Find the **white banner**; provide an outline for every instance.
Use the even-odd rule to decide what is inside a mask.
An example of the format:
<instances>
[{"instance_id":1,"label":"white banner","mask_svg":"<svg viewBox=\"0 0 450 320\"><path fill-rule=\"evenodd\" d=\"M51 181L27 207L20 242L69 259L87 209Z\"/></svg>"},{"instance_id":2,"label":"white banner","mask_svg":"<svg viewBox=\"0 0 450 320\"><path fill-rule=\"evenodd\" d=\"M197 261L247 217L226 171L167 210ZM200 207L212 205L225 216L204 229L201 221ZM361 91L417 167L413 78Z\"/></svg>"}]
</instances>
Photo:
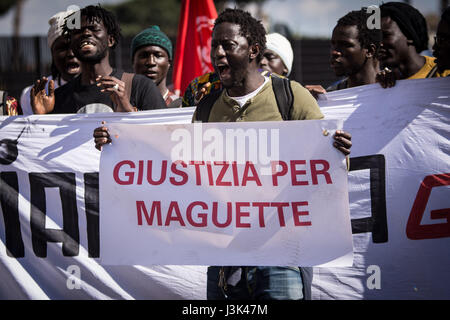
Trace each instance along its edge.
<instances>
[{"instance_id":1,"label":"white banner","mask_svg":"<svg viewBox=\"0 0 450 320\"><path fill-rule=\"evenodd\" d=\"M348 268L314 268L313 299L450 299L450 253L450 142L450 78L399 80L394 88L384 89L376 84L328 93L319 103L326 118L344 119L344 129L352 133L351 168L349 175L349 197L353 231L354 265Z\"/></svg>"},{"instance_id":2,"label":"white banner","mask_svg":"<svg viewBox=\"0 0 450 320\"><path fill-rule=\"evenodd\" d=\"M348 204L347 171L344 155L332 146L332 136L338 125L334 120L290 121L280 127L279 122L261 122L170 125L135 125L115 124L108 126L113 143L104 147L100 163L100 225L101 261L105 264L258 265L312 266L316 265L352 266L352 241Z\"/></svg>"},{"instance_id":3,"label":"white banner","mask_svg":"<svg viewBox=\"0 0 450 320\"><path fill-rule=\"evenodd\" d=\"M376 84L334 92L319 102L327 119L344 119L344 129L351 132L353 142L349 180L350 213L353 231L354 263L352 267L328 268L314 267L313 299L450 299L450 257L448 250L450 243L449 207L450 137L450 78L397 81L395 88L383 89ZM98 262L101 256L98 228L98 167L100 154L93 146L92 130L105 120L109 123L190 123L193 112L192 108L121 114L56 115L0 118L0 276L0 299L206 299L206 266L103 266ZM79 236L63 245L63 227L67 234Z\"/></svg>"},{"instance_id":4,"label":"white banner","mask_svg":"<svg viewBox=\"0 0 450 320\"><path fill-rule=\"evenodd\" d=\"M100 126L102 119L108 123L123 122L136 124L153 122L182 123L190 122L193 109L171 110L125 114L115 113L96 114L56 115L0 118L0 299L206 299L206 266L104 266L99 263L100 252L98 210L98 175L100 152L95 149L92 136L94 128Z\"/></svg>"}]
</instances>

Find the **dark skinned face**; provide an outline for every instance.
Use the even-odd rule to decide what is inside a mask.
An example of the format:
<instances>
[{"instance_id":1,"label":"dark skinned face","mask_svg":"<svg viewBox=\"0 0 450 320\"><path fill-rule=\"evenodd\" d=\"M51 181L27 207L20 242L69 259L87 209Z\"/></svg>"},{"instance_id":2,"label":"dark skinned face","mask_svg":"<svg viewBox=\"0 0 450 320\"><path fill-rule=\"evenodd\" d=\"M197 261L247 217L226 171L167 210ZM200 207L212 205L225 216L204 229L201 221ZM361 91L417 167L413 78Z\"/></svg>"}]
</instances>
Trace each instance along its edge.
<instances>
[{"instance_id":1,"label":"dark skinned face","mask_svg":"<svg viewBox=\"0 0 450 320\"><path fill-rule=\"evenodd\" d=\"M108 35L106 28L102 21L96 20L92 21L88 21L85 16L82 16L81 21L81 29L74 29L71 33L71 47L76 57L83 62L98 63L106 57L108 52L108 49L114 45L114 39Z\"/></svg>"},{"instance_id":2,"label":"dark skinned face","mask_svg":"<svg viewBox=\"0 0 450 320\"><path fill-rule=\"evenodd\" d=\"M274 52L274 51L267 49L264 52L263 57L261 60L260 64L260 68L267 71L281 75L286 76L288 72L288 71L282 60L279 55Z\"/></svg>"},{"instance_id":3,"label":"dark skinned face","mask_svg":"<svg viewBox=\"0 0 450 320\"><path fill-rule=\"evenodd\" d=\"M159 46L153 45L139 47L134 54L133 65L135 73L144 75L151 79L158 85L166 78L170 66L170 62L168 54L165 49Z\"/></svg>"},{"instance_id":4,"label":"dark skinned face","mask_svg":"<svg viewBox=\"0 0 450 320\"><path fill-rule=\"evenodd\" d=\"M444 21L442 19L438 26L436 36L437 40L433 46L433 54L436 58L436 62L438 66L438 70L441 72L450 69L450 25Z\"/></svg>"},{"instance_id":5,"label":"dark skinned face","mask_svg":"<svg viewBox=\"0 0 450 320\"><path fill-rule=\"evenodd\" d=\"M53 62L64 80L68 81L70 80L81 72L80 62L78 60L74 55L73 51L70 48L70 43L65 37L61 36L56 39L52 45L51 49Z\"/></svg>"},{"instance_id":6,"label":"dark skinned face","mask_svg":"<svg viewBox=\"0 0 450 320\"><path fill-rule=\"evenodd\" d=\"M215 26L212 36L211 49L211 61L213 66L219 77L224 88L230 89L242 87L250 65L250 47L246 38L240 34L240 26L232 23L225 22Z\"/></svg>"},{"instance_id":7,"label":"dark skinned face","mask_svg":"<svg viewBox=\"0 0 450 320\"><path fill-rule=\"evenodd\" d=\"M389 17L382 17L381 20L381 27L383 35L383 40L381 44L380 53L380 60L383 66L392 67L397 67L404 58L405 56L409 55L409 49L408 40L402 32L396 22Z\"/></svg>"},{"instance_id":8,"label":"dark skinned face","mask_svg":"<svg viewBox=\"0 0 450 320\"><path fill-rule=\"evenodd\" d=\"M368 50L361 47L358 37L358 31L357 26L336 26L333 31L331 41L330 63L332 68L337 76L348 76L356 73L365 65Z\"/></svg>"}]
</instances>

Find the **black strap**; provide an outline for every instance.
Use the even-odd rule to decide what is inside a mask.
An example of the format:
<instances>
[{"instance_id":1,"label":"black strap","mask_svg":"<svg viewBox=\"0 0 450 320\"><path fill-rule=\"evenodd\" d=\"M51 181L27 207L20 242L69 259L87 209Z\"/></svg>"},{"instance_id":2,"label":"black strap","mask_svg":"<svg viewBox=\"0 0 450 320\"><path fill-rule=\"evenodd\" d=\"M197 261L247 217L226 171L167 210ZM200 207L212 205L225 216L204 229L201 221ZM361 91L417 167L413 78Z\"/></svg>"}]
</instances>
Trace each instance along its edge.
<instances>
[{"instance_id":1,"label":"black strap","mask_svg":"<svg viewBox=\"0 0 450 320\"><path fill-rule=\"evenodd\" d=\"M272 76L272 84L275 95L276 101L281 115L284 120L290 120L291 109L293 105L293 95L292 90L289 79Z\"/></svg>"},{"instance_id":2,"label":"black strap","mask_svg":"<svg viewBox=\"0 0 450 320\"><path fill-rule=\"evenodd\" d=\"M431 78L435 77L435 76L437 72L437 68L438 68L436 64L430 71L427 75L426 78Z\"/></svg>"},{"instance_id":3,"label":"black strap","mask_svg":"<svg viewBox=\"0 0 450 320\"><path fill-rule=\"evenodd\" d=\"M219 90L210 93L203 97L198 104L196 110L196 121L207 122L208 122L209 116L213 106L218 98L219 98L223 90Z\"/></svg>"},{"instance_id":4,"label":"black strap","mask_svg":"<svg viewBox=\"0 0 450 320\"><path fill-rule=\"evenodd\" d=\"M274 75L272 75L272 85L278 107L283 120L290 120L291 111L293 104L293 95L292 90L289 79L285 78L281 78ZM196 111L196 121L208 122L209 116L213 106L222 93L222 89L211 93L205 96L198 104Z\"/></svg>"},{"instance_id":5,"label":"black strap","mask_svg":"<svg viewBox=\"0 0 450 320\"><path fill-rule=\"evenodd\" d=\"M123 72L121 79L125 84L125 91L128 98L128 101L130 101L132 89L132 84L135 73L131 73Z\"/></svg>"}]
</instances>

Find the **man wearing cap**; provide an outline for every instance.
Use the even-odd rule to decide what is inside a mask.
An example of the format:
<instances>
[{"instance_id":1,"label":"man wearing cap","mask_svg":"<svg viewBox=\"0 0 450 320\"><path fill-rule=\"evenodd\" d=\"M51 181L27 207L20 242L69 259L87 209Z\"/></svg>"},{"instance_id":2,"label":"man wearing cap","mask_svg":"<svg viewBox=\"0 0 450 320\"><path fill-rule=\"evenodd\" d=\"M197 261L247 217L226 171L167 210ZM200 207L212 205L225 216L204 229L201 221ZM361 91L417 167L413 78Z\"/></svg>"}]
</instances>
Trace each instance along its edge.
<instances>
[{"instance_id":1,"label":"man wearing cap","mask_svg":"<svg viewBox=\"0 0 450 320\"><path fill-rule=\"evenodd\" d=\"M428 48L428 35L426 21L419 11L407 4L394 2L389 2L380 6L381 12L381 27L383 31L383 39L381 52L381 59L384 69L378 74L377 79L384 88L391 87L395 85L396 80L407 79L414 79L438 77L444 77L449 75L449 71L442 67L442 60L445 56L442 55L442 46L436 45L433 46L435 57L423 56L419 53ZM442 30L442 19L438 27L437 37ZM438 62L440 57L441 63Z\"/></svg>"},{"instance_id":2,"label":"man wearing cap","mask_svg":"<svg viewBox=\"0 0 450 320\"><path fill-rule=\"evenodd\" d=\"M383 39L380 51L380 58L382 66L384 69L383 73L390 72L395 79L417 79L430 77L437 67L433 57L421 56L421 52L428 49L428 33L426 21L422 14L416 9L409 4L398 2L390 2L380 5L381 15L381 27L383 34Z\"/></svg>"},{"instance_id":3,"label":"man wearing cap","mask_svg":"<svg viewBox=\"0 0 450 320\"><path fill-rule=\"evenodd\" d=\"M266 35L266 49L263 54L260 64L261 69L284 76L288 77L291 73L293 60L293 51L290 42L285 37L278 33L273 33Z\"/></svg>"},{"instance_id":4,"label":"man wearing cap","mask_svg":"<svg viewBox=\"0 0 450 320\"><path fill-rule=\"evenodd\" d=\"M54 80L54 85L55 89L71 80L81 72L81 68L79 60L75 57L73 52L70 48L70 45L66 38L62 35L62 27L64 23L64 19L75 11L63 11L52 16L48 22L50 26L48 31L47 40L47 44L51 51L52 57L51 75L46 78L49 80ZM30 101L30 93L32 86L27 86L22 92L20 102L22 109L24 115L28 115L33 114L33 112Z\"/></svg>"},{"instance_id":5,"label":"man wearing cap","mask_svg":"<svg viewBox=\"0 0 450 320\"><path fill-rule=\"evenodd\" d=\"M178 96L169 90L166 85L167 74L172 62L172 54L173 48L172 43L165 33L162 32L158 26L152 26L142 31L133 38L131 45L131 50L132 62L135 73L144 75L149 78L152 79L159 89L167 106L174 106L173 104L178 102L177 107L182 103Z\"/></svg>"},{"instance_id":6,"label":"man wearing cap","mask_svg":"<svg viewBox=\"0 0 450 320\"><path fill-rule=\"evenodd\" d=\"M79 26L74 28L66 22L63 27L63 32L70 40L70 45L75 55L81 62L82 71L80 75L58 89L54 90L54 81L50 79L48 95L45 91L45 86L48 80L44 78L37 81L31 92L31 98L33 110L35 114L61 113L93 112L87 107L92 106L95 112L100 105L111 111L124 112L165 108L166 106L156 85L149 79L141 74L125 73L112 67L109 62L110 51L118 44L120 37L120 27L115 16L109 11L99 6L87 6L79 12L80 21Z\"/></svg>"}]
</instances>

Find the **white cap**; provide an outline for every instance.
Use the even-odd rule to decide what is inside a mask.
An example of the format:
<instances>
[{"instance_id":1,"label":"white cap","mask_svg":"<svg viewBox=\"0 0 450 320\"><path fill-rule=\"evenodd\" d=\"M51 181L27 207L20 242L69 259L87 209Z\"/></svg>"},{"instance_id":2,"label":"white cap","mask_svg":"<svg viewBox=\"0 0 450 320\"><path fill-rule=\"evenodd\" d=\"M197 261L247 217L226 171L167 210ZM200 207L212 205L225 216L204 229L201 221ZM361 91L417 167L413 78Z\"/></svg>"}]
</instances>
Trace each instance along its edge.
<instances>
[{"instance_id":1,"label":"white cap","mask_svg":"<svg viewBox=\"0 0 450 320\"><path fill-rule=\"evenodd\" d=\"M291 73L293 61L293 51L290 42L285 37L278 33L271 33L266 35L266 48L276 53L281 59L288 70L287 77Z\"/></svg>"},{"instance_id":2,"label":"white cap","mask_svg":"<svg viewBox=\"0 0 450 320\"><path fill-rule=\"evenodd\" d=\"M50 18L48 22L50 26L48 31L47 38L47 42L50 49L51 49L52 45L56 39L62 35L63 31L64 19L74 12L73 10L69 10L67 11L63 11L59 12Z\"/></svg>"}]
</instances>

